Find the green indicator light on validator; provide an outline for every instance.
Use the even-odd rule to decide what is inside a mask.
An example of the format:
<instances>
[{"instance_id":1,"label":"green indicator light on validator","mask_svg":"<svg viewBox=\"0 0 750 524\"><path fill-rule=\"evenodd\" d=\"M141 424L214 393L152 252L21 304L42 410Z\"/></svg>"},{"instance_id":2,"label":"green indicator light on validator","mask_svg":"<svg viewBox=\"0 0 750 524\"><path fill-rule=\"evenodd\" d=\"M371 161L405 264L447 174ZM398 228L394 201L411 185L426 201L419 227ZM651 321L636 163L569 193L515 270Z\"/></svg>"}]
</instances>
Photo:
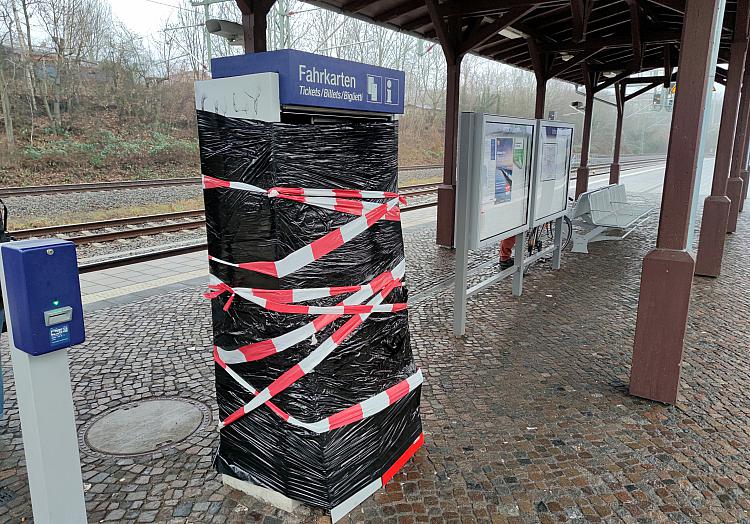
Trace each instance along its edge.
<instances>
[{"instance_id":1,"label":"green indicator light on validator","mask_svg":"<svg viewBox=\"0 0 750 524\"><path fill-rule=\"evenodd\" d=\"M53 302L52 300L52 304L54 307L58 307L60 305L60 301L58 300L54 300Z\"/></svg>"}]
</instances>

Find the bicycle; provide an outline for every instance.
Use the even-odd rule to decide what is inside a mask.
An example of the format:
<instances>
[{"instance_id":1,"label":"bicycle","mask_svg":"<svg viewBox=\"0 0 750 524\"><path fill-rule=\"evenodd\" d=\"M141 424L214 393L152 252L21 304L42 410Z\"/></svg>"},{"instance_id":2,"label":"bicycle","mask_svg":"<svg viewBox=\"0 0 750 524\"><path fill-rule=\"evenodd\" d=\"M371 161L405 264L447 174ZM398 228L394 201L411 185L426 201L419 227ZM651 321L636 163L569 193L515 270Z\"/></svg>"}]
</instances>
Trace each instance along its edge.
<instances>
[{"instance_id":1,"label":"bicycle","mask_svg":"<svg viewBox=\"0 0 750 524\"><path fill-rule=\"evenodd\" d=\"M527 253L529 257L546 249L554 244L555 221L550 221L533 228L528 231L525 236ZM561 251L565 250L572 238L572 221L567 215L563 215ZM549 260L552 255L551 252L548 256L542 257L526 265L523 270L524 274L528 272L530 268L540 260Z\"/></svg>"}]
</instances>

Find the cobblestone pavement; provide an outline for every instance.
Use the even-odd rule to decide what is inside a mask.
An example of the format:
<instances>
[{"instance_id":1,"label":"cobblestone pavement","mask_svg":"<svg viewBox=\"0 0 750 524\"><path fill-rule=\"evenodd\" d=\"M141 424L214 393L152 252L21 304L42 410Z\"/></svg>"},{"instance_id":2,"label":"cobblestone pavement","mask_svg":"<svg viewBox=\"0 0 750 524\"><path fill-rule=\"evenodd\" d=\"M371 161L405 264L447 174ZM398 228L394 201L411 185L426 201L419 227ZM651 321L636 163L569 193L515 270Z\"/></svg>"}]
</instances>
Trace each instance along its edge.
<instances>
[{"instance_id":1,"label":"cobblestone pavement","mask_svg":"<svg viewBox=\"0 0 750 524\"><path fill-rule=\"evenodd\" d=\"M451 336L451 292L429 293L430 287L445 280L452 269L452 253L433 246L434 225L407 232L410 285L415 299L410 314L415 352L426 376L422 410L427 444L389 484L348 517L351 522L613 522L750 522L750 330L747 326L750 292L747 277L750 255L750 212L742 216L739 233L728 238L723 276L718 280L696 279L687 337L681 395L677 407L663 406L626 395L642 255L654 244L656 217L625 241L593 244L590 255L565 255L562 272L535 267L526 279L524 296L513 298L509 282L500 283L469 301L467 337L458 341ZM329 521L321 512L308 510L289 515L224 488L210 467L216 439L208 307L195 290L173 292L141 302L92 313L88 319L89 342L71 352L75 403L80 431L105 412L132 401L156 397L183 397L208 406L202 427L185 441L159 453L125 458L103 456L80 443L90 522L210 522L317 523ZM29 523L31 516L17 408L5 348L6 413L0 426L0 521Z\"/></svg>"}]
</instances>

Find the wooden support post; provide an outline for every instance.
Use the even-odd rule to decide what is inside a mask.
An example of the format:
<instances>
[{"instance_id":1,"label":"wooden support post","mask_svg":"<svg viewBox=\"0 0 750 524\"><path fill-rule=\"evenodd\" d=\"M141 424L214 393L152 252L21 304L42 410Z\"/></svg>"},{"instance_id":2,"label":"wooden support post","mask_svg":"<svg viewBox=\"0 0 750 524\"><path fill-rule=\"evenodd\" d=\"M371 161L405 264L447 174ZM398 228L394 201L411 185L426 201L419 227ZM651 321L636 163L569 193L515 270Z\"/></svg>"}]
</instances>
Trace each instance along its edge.
<instances>
[{"instance_id":1,"label":"wooden support post","mask_svg":"<svg viewBox=\"0 0 750 524\"><path fill-rule=\"evenodd\" d=\"M744 207L744 202L747 197L747 185L748 181L747 162L748 135L750 120L750 40L749 40L742 83L741 99L738 117L737 128L732 155L732 161L730 173L730 178L728 182L728 197L731 184L739 184L731 181L738 179L742 182L740 195L738 201L737 213L742 212ZM738 217L732 215L732 206L730 206L730 217L728 222L734 220L735 224ZM732 200L732 204L736 203Z\"/></svg>"},{"instance_id":2,"label":"wooden support post","mask_svg":"<svg viewBox=\"0 0 750 524\"><path fill-rule=\"evenodd\" d=\"M630 381L630 394L666 403L676 403L694 267L693 257L686 251L693 192L698 164L702 160L700 156L705 103L710 87L708 79L713 77L712 59L718 51L720 26L723 16L725 0L686 0L686 5L679 62L680 86L675 99L668 152L656 249L647 254L643 263Z\"/></svg>"},{"instance_id":3,"label":"wooden support post","mask_svg":"<svg viewBox=\"0 0 750 524\"><path fill-rule=\"evenodd\" d=\"M727 224L727 232L732 233L736 231L739 214L743 209L747 193L748 176L746 159L747 155L748 126L750 118L750 62L750 46L746 46L745 73L743 77L741 101L740 105L729 179L727 183L727 195L731 202Z\"/></svg>"},{"instance_id":4,"label":"wooden support post","mask_svg":"<svg viewBox=\"0 0 750 524\"><path fill-rule=\"evenodd\" d=\"M614 144L613 153L613 161L610 167L610 171L609 184L619 184L620 176L620 166L621 142L624 114L624 107L627 84L622 82L618 82L615 87L617 109L617 113Z\"/></svg>"},{"instance_id":5,"label":"wooden support post","mask_svg":"<svg viewBox=\"0 0 750 524\"><path fill-rule=\"evenodd\" d=\"M459 56L447 64L447 80L446 113L444 144L444 164L443 181L438 187L437 245L452 247L454 242L455 202L457 160L458 124L459 114L459 101L461 66L462 57Z\"/></svg>"},{"instance_id":6,"label":"wooden support post","mask_svg":"<svg viewBox=\"0 0 750 524\"><path fill-rule=\"evenodd\" d=\"M235 0L242 14L242 23L244 30L244 48L246 54L267 51L267 15L274 3L274 0Z\"/></svg>"},{"instance_id":7,"label":"wooden support post","mask_svg":"<svg viewBox=\"0 0 750 524\"><path fill-rule=\"evenodd\" d=\"M439 246L454 247L455 208L459 103L461 63L463 56L460 51L462 23L460 17L455 17L446 22L437 0L425 0L429 15L441 45L447 64L446 112L444 140L444 164L443 181L438 187L438 208L436 241Z\"/></svg>"},{"instance_id":8,"label":"wooden support post","mask_svg":"<svg viewBox=\"0 0 750 524\"><path fill-rule=\"evenodd\" d=\"M695 275L718 277L720 273L731 203L727 195L728 182L735 140L735 133L738 126L738 109L748 44L747 32L748 18L748 2L740 2L736 19L726 86L723 103L711 193L704 203L699 242L695 267ZM740 185L740 193L734 196L738 204L741 193Z\"/></svg>"},{"instance_id":9,"label":"wooden support post","mask_svg":"<svg viewBox=\"0 0 750 524\"><path fill-rule=\"evenodd\" d=\"M576 190L575 195L576 199L583 193L587 191L590 172L588 165L592 119L596 81L598 77L598 73L591 71L585 63L583 67L584 72L586 95L584 122L582 132L582 142L579 167L576 176Z\"/></svg>"},{"instance_id":10,"label":"wooden support post","mask_svg":"<svg viewBox=\"0 0 750 524\"><path fill-rule=\"evenodd\" d=\"M511 9L488 24L481 25L481 18L472 20L466 32L462 33L463 22L461 16L447 16L447 4L441 4L436 0L425 0L425 5L446 59L447 67L446 117L445 126L444 153L444 166L443 181L438 187L437 244L449 247L454 246L455 204L459 108L461 65L464 55L493 38L496 34L517 21L536 7L532 4Z\"/></svg>"},{"instance_id":11,"label":"wooden support post","mask_svg":"<svg viewBox=\"0 0 750 524\"><path fill-rule=\"evenodd\" d=\"M527 41L531 58L536 81L536 87L535 110L534 114L536 119L545 119L545 109L547 82L550 77L551 63L551 58L549 53L543 52L538 43L532 38L528 38Z\"/></svg>"},{"instance_id":12,"label":"wooden support post","mask_svg":"<svg viewBox=\"0 0 750 524\"><path fill-rule=\"evenodd\" d=\"M742 152L740 168L740 177L743 182L743 187L742 198L740 202L740 212L742 212L744 208L744 204L748 197L748 187L750 184L750 172L748 169L748 149L750 149L750 119L749 117L746 127L746 138Z\"/></svg>"}]
</instances>

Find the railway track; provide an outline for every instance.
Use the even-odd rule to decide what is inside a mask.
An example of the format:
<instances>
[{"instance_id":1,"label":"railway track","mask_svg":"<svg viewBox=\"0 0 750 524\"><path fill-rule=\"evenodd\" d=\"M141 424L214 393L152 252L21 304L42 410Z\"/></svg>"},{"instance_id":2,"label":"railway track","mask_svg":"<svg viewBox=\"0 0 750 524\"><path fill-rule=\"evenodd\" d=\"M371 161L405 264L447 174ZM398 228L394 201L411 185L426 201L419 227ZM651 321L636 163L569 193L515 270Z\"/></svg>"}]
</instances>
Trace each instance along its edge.
<instances>
[{"instance_id":1,"label":"railway track","mask_svg":"<svg viewBox=\"0 0 750 524\"><path fill-rule=\"evenodd\" d=\"M142 180L131 180L111 182L101 182L69 184L46 186L0 187L0 198L9 197L42 195L120 190L159 187L169 187L191 185L198 185L201 181L201 177L185 177L181 178ZM418 171L441 168L443 165L415 165L399 167L399 171Z\"/></svg>"},{"instance_id":2,"label":"railway track","mask_svg":"<svg viewBox=\"0 0 750 524\"><path fill-rule=\"evenodd\" d=\"M83 245L133 239L141 237L197 229L205 226L204 210L197 209L186 211L124 218L20 230L13 231L11 234L18 239L53 237L65 238L79 245ZM410 185L401 189L401 194L407 197L421 197L437 193L438 184ZM408 204L402 208L402 212L408 212L435 206L437 202L432 200ZM623 170L631 169L661 161L652 159L623 163ZM602 175L598 171L609 168L609 164L591 166L593 176Z\"/></svg>"},{"instance_id":3,"label":"railway track","mask_svg":"<svg viewBox=\"0 0 750 524\"><path fill-rule=\"evenodd\" d=\"M37 238L54 236L68 239L79 245L125 240L154 235L203 228L205 224L204 210L199 209L186 211L115 219L93 222L62 225L13 231L12 235L18 239ZM84 263L79 268L81 273L89 272L198 251L206 249L205 241L176 248L164 249L92 263ZM438 184L428 184L412 185L401 188L401 193L406 197L423 197L437 193ZM620 164L623 171L661 162L662 158L656 159L641 159ZM402 213L432 207L438 204L433 198L427 201L419 201L402 208ZM609 164L591 165L591 176L600 176L608 172ZM420 166L426 169L434 166Z\"/></svg>"},{"instance_id":4,"label":"railway track","mask_svg":"<svg viewBox=\"0 0 750 524\"><path fill-rule=\"evenodd\" d=\"M10 197L90 192L148 188L155 187L170 187L200 184L200 177L185 177L181 178L119 181L115 182L102 182L71 184L64 184L48 186L0 187L0 198ZM398 171L417 171L443 168L442 163L432 165L401 166ZM630 161L626 161L621 164L626 165L642 162L653 162L654 158L646 158ZM591 168L599 168L608 167L610 163L592 164Z\"/></svg>"}]
</instances>

